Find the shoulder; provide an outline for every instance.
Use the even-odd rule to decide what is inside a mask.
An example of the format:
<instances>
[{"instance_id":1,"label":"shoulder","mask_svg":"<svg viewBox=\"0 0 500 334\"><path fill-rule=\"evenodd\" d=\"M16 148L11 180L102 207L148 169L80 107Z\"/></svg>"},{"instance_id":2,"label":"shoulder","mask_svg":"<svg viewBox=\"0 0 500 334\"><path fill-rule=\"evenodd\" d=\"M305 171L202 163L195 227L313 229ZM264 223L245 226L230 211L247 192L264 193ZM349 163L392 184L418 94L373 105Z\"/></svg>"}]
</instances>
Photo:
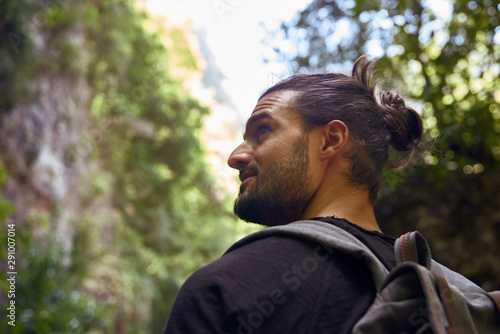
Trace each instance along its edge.
<instances>
[{"instance_id":1,"label":"shoulder","mask_svg":"<svg viewBox=\"0 0 500 334\"><path fill-rule=\"evenodd\" d=\"M227 285L229 281L237 281L244 285L247 281L251 288L256 288L255 283L260 282L268 282L274 278L279 277L294 264L299 264L305 261L310 262L310 256L318 261L323 261L327 260L328 256L327 250L319 249L320 245L303 239L286 236L270 236L244 245L225 254L220 258L196 271L185 283L210 284L216 283L222 285Z\"/></svg>"},{"instance_id":2,"label":"shoulder","mask_svg":"<svg viewBox=\"0 0 500 334\"><path fill-rule=\"evenodd\" d=\"M186 281L181 288L175 300L167 325L167 333L180 333L191 332L202 333L227 332L232 333L237 328L244 326L255 328L260 326L259 321L274 314L280 314L292 305L289 301L300 299L306 294L308 298L315 299L315 293L309 293L307 288L296 289L303 283L305 271L300 269L305 258L314 256L314 245L299 239L277 236L262 239L245 245L224 255L220 258L194 272ZM323 270L315 265L316 274L320 274Z\"/></svg>"}]
</instances>

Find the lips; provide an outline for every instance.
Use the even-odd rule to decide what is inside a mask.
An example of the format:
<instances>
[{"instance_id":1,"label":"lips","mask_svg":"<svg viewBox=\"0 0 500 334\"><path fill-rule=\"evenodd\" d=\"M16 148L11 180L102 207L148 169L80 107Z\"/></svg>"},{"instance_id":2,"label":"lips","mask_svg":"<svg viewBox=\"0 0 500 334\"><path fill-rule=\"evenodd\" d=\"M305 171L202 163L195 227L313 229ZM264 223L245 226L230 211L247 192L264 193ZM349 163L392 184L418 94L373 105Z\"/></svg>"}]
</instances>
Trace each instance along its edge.
<instances>
[{"instance_id":1,"label":"lips","mask_svg":"<svg viewBox=\"0 0 500 334\"><path fill-rule=\"evenodd\" d=\"M258 174L252 171L247 171L249 170L242 172L239 176L240 180L242 183L249 178L250 178L257 175Z\"/></svg>"}]
</instances>

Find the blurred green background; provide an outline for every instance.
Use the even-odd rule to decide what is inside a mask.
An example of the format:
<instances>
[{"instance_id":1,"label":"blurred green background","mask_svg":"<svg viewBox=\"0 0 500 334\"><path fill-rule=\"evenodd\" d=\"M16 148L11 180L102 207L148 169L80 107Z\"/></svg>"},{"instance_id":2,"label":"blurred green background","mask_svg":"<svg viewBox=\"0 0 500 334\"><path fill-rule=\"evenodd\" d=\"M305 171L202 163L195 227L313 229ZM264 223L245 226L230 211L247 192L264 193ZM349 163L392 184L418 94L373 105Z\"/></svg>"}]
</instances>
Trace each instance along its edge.
<instances>
[{"instance_id":1,"label":"blurred green background","mask_svg":"<svg viewBox=\"0 0 500 334\"><path fill-rule=\"evenodd\" d=\"M201 266L217 258L234 241L255 228L241 224L231 213L232 197L208 165L200 133L211 110L184 87L188 74L203 71L183 29L172 25L169 29L154 28L148 14L132 0L76 1L27 1L1 0L0 7L0 219L2 223L1 249L7 249L7 224L16 224L16 327L8 326L5 319L0 322L2 333L162 333L176 292L188 275ZM489 290L500 289L500 153L500 6L492 1L376 1L315 0L277 30L269 31L262 43L271 50L272 60L281 62L294 71L334 70L348 65L360 55L374 51L381 59L379 65L382 81L409 99L411 105L422 113L426 129L422 158L410 168L398 173L386 173L376 209L381 228L392 236L418 228L430 242L434 257ZM7 306L7 253L2 250L1 307ZM293 46L284 51L283 42Z\"/></svg>"}]
</instances>

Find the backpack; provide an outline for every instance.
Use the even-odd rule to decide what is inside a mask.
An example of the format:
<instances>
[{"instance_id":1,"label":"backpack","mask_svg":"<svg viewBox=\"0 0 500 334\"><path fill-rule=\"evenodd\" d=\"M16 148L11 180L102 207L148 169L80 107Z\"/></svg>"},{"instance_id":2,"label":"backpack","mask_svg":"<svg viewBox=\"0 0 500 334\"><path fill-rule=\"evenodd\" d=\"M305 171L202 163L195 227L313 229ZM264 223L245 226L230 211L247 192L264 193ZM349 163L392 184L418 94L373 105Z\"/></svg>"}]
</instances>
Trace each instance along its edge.
<instances>
[{"instance_id":1,"label":"backpack","mask_svg":"<svg viewBox=\"0 0 500 334\"><path fill-rule=\"evenodd\" d=\"M397 239L394 248L397 265L389 272L368 247L348 232L334 225L318 221L304 220L280 226L269 227L245 237L231 246L226 253L255 240L275 235L286 235L298 237L319 243L325 248L352 256L364 262L371 272L374 284L377 289L376 298L366 312L357 322L352 330L352 334L382 333L417 334L500 334L500 291L486 292L468 279L433 260L427 243L419 232L409 232Z\"/></svg>"}]
</instances>

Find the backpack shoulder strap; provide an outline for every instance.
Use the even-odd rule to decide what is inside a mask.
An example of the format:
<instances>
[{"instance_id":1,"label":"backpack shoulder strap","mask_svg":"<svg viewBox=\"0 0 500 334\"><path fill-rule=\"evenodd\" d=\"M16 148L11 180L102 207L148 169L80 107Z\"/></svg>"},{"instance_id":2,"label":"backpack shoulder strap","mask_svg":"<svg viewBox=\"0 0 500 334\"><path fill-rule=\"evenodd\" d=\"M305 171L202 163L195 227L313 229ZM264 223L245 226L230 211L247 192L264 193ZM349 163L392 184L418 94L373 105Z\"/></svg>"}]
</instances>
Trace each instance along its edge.
<instances>
[{"instance_id":1,"label":"backpack shoulder strap","mask_svg":"<svg viewBox=\"0 0 500 334\"><path fill-rule=\"evenodd\" d=\"M460 274L435 261L431 257L430 247L424 237L418 231L413 231L405 234L396 240L394 250L397 263L407 262L408 261L415 262L427 268L437 275L444 278L448 284L455 286L461 293L484 293L483 289Z\"/></svg>"},{"instance_id":2,"label":"backpack shoulder strap","mask_svg":"<svg viewBox=\"0 0 500 334\"><path fill-rule=\"evenodd\" d=\"M394 247L394 251L397 264L408 261L417 263L429 269L431 268L431 252L429 247L426 241L422 235L416 231L412 231L414 232L409 232L403 235L396 240Z\"/></svg>"},{"instance_id":3,"label":"backpack shoulder strap","mask_svg":"<svg viewBox=\"0 0 500 334\"><path fill-rule=\"evenodd\" d=\"M309 220L301 220L285 225L269 227L257 232L251 234L238 241L229 248L224 254L257 240L272 236L281 235L285 235L304 239L318 243L330 253L337 252L353 256L363 261L371 271L376 288L379 289L388 273L387 269L366 245L346 231L332 224L319 221Z\"/></svg>"}]
</instances>

